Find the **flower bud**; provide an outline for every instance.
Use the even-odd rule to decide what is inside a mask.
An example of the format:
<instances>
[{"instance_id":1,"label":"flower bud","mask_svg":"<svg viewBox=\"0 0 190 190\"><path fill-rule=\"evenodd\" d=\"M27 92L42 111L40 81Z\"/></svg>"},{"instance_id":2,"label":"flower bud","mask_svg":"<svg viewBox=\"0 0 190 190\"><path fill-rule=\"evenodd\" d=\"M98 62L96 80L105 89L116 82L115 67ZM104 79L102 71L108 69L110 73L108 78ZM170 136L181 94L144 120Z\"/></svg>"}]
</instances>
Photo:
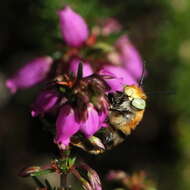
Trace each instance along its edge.
<instances>
[{"instance_id":1,"label":"flower bud","mask_svg":"<svg viewBox=\"0 0 190 190\"><path fill-rule=\"evenodd\" d=\"M116 19L112 18L108 18L108 19L103 20L102 35L107 36L113 33L116 33L121 31L122 27L121 25Z\"/></svg>"},{"instance_id":2,"label":"flower bud","mask_svg":"<svg viewBox=\"0 0 190 190\"><path fill-rule=\"evenodd\" d=\"M99 177L95 170L91 169L88 171L88 175L90 183L94 190L102 190L100 178Z\"/></svg>"},{"instance_id":3,"label":"flower bud","mask_svg":"<svg viewBox=\"0 0 190 190\"><path fill-rule=\"evenodd\" d=\"M99 176L96 171L87 165L86 163L82 162L80 163L80 167L87 171L87 173L88 179L93 190L102 190L101 182Z\"/></svg>"},{"instance_id":4,"label":"flower bud","mask_svg":"<svg viewBox=\"0 0 190 190\"><path fill-rule=\"evenodd\" d=\"M9 88L12 93L14 93L19 89L28 88L44 80L46 77L51 68L53 61L51 57L45 56L47 57L41 57L34 59L25 65L12 77L6 81L6 85L8 89Z\"/></svg>"},{"instance_id":5,"label":"flower bud","mask_svg":"<svg viewBox=\"0 0 190 190\"><path fill-rule=\"evenodd\" d=\"M119 49L121 61L122 61L123 65L126 69L131 75L132 76L137 80L141 78L143 70L143 62L137 50L130 41L128 37L129 36L124 35L119 38L116 44L116 47Z\"/></svg>"},{"instance_id":6,"label":"flower bud","mask_svg":"<svg viewBox=\"0 0 190 190\"><path fill-rule=\"evenodd\" d=\"M54 108L59 99L58 94L56 91L50 90L44 90L46 91L42 91L36 99L36 100L32 106L31 116L32 115L34 117L40 114L42 114L51 110Z\"/></svg>"},{"instance_id":7,"label":"flower bud","mask_svg":"<svg viewBox=\"0 0 190 190\"><path fill-rule=\"evenodd\" d=\"M60 22L60 26L61 34L63 38L67 44L68 45L72 47L79 47L87 40L88 36L88 29L87 25L82 17L71 9L69 6L66 6L66 7L58 12Z\"/></svg>"},{"instance_id":8,"label":"flower bud","mask_svg":"<svg viewBox=\"0 0 190 190\"><path fill-rule=\"evenodd\" d=\"M32 174L36 172L40 172L41 170L42 169L38 166L31 166L33 167L24 168L19 174L19 176L24 177L30 176Z\"/></svg>"}]
</instances>

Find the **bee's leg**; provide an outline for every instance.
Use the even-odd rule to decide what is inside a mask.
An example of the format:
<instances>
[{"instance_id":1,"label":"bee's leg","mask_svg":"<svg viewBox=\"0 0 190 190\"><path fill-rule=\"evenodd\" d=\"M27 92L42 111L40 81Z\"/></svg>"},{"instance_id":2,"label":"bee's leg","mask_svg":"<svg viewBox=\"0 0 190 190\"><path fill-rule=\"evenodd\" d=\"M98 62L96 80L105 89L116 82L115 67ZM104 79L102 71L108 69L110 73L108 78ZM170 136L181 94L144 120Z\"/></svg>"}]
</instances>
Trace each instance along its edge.
<instances>
[{"instance_id":1,"label":"bee's leg","mask_svg":"<svg viewBox=\"0 0 190 190\"><path fill-rule=\"evenodd\" d=\"M99 138L94 136L91 136L91 137L87 139L83 137L79 137L76 135L77 136L73 136L71 140L71 144L76 147L81 148L83 150L92 154L99 154L104 152L105 148L103 144Z\"/></svg>"},{"instance_id":2,"label":"bee's leg","mask_svg":"<svg viewBox=\"0 0 190 190\"><path fill-rule=\"evenodd\" d=\"M116 145L120 144L125 140L126 136L127 135L125 135L121 132L119 130L115 130L113 133L113 138L112 143L113 141L113 146L118 146Z\"/></svg>"},{"instance_id":3,"label":"bee's leg","mask_svg":"<svg viewBox=\"0 0 190 190\"><path fill-rule=\"evenodd\" d=\"M89 142L93 145L93 149L88 152L95 154L103 153L105 151L105 147L100 138L99 138L95 136L90 136L92 137L88 138Z\"/></svg>"},{"instance_id":4,"label":"bee's leg","mask_svg":"<svg viewBox=\"0 0 190 190\"><path fill-rule=\"evenodd\" d=\"M109 128L105 128L96 134L96 138L97 137L100 139L106 150L110 149L118 144L120 143L118 142L122 140L121 139L119 135L117 135L117 131L111 126L107 127Z\"/></svg>"},{"instance_id":5,"label":"bee's leg","mask_svg":"<svg viewBox=\"0 0 190 190\"><path fill-rule=\"evenodd\" d=\"M78 137L78 136L73 136L71 140L71 144L76 147L80 148L85 151L88 151L86 145L86 143L82 140L83 139Z\"/></svg>"}]
</instances>

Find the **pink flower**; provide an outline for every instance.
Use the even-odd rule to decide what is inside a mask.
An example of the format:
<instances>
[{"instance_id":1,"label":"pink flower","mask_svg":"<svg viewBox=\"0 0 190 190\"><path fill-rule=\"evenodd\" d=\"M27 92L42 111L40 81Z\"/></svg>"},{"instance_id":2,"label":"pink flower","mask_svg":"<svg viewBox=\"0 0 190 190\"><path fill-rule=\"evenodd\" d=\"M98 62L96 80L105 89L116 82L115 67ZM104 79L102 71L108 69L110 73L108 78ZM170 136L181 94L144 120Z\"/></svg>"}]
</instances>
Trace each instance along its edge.
<instances>
[{"instance_id":1,"label":"pink flower","mask_svg":"<svg viewBox=\"0 0 190 190\"><path fill-rule=\"evenodd\" d=\"M70 105L66 104L61 109L56 122L56 134L55 143L57 143L58 144L60 148L64 149L69 145L70 141L70 139L73 135L79 131L80 131L88 138L95 134L95 133L103 126L99 125L103 123L101 114L100 116L97 111L92 104L89 104L87 108L87 118L83 121L82 119L82 121L78 119L74 109L70 106Z\"/></svg>"},{"instance_id":2,"label":"pink flower","mask_svg":"<svg viewBox=\"0 0 190 190\"><path fill-rule=\"evenodd\" d=\"M87 138L91 136L97 132L101 127L99 124L100 120L98 113L92 104L89 104L88 108L87 109L87 118L86 120L81 122L80 125L81 125L80 127L80 131L85 134L85 135Z\"/></svg>"},{"instance_id":3,"label":"pink flower","mask_svg":"<svg viewBox=\"0 0 190 190\"><path fill-rule=\"evenodd\" d=\"M71 9L69 6L66 6L66 7L58 12L60 22L60 26L61 34L63 38L67 44L68 45L72 47L79 47L87 40L88 36L88 29L87 25L82 17Z\"/></svg>"},{"instance_id":4,"label":"pink flower","mask_svg":"<svg viewBox=\"0 0 190 190\"><path fill-rule=\"evenodd\" d=\"M119 38L116 44L116 46L119 50L120 54L120 56L122 63L126 69L128 73L130 73L131 76L137 80L139 80L141 78L143 70L143 62L137 50L130 41L127 35L124 35Z\"/></svg>"},{"instance_id":5,"label":"pink flower","mask_svg":"<svg viewBox=\"0 0 190 190\"><path fill-rule=\"evenodd\" d=\"M70 141L70 137L72 137L80 128L80 122L77 121L75 115L75 113L73 109L70 105L67 104L63 106L60 111L56 122L56 132L55 143L56 143L61 147L59 148L65 149L65 147L69 145Z\"/></svg>"},{"instance_id":6,"label":"pink flower","mask_svg":"<svg viewBox=\"0 0 190 190\"><path fill-rule=\"evenodd\" d=\"M47 56L45 57L41 57L34 59L25 65L14 75L9 79L6 82L7 89L8 87L12 93L14 93L19 89L28 88L44 80L46 77L51 68L52 62L53 64L53 60L51 57Z\"/></svg>"},{"instance_id":7,"label":"pink flower","mask_svg":"<svg viewBox=\"0 0 190 190\"><path fill-rule=\"evenodd\" d=\"M52 90L46 90L41 92L32 106L31 116L32 115L34 117L40 115L38 114L43 114L52 110L56 105L58 103L59 97L57 92Z\"/></svg>"},{"instance_id":8,"label":"pink flower","mask_svg":"<svg viewBox=\"0 0 190 190\"><path fill-rule=\"evenodd\" d=\"M117 32L121 31L122 26L121 25L116 19L112 18L107 18L109 19L105 19L103 22L102 34L105 36L107 36L113 33L117 33Z\"/></svg>"},{"instance_id":9,"label":"pink flower","mask_svg":"<svg viewBox=\"0 0 190 190\"><path fill-rule=\"evenodd\" d=\"M79 65L82 61L83 71L83 77L89 76L89 75L93 74L93 71L89 63L85 62L78 58L73 58L69 63L69 71L73 73L74 73L75 77L77 74Z\"/></svg>"},{"instance_id":10,"label":"pink flower","mask_svg":"<svg viewBox=\"0 0 190 190\"><path fill-rule=\"evenodd\" d=\"M125 68L119 66L105 65L102 70L99 71L100 75L105 75L109 76L107 78L105 77L104 79L110 87L111 88L110 92L117 91L122 91L124 86L127 85L137 85L138 83Z\"/></svg>"}]
</instances>

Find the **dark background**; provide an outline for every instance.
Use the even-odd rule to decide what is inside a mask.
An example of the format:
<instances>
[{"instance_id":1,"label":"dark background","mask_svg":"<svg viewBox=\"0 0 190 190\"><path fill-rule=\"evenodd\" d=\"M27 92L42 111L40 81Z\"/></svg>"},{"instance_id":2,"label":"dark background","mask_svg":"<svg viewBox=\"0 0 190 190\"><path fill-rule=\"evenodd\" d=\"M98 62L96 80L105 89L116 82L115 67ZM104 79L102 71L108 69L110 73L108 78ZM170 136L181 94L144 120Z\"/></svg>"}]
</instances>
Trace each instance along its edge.
<instances>
[{"instance_id":1,"label":"dark background","mask_svg":"<svg viewBox=\"0 0 190 190\"><path fill-rule=\"evenodd\" d=\"M128 0L124 1L120 0L105 0L101 1L95 0L88 1L76 0L70 1L46 0L18 0L16 1L9 0L1 2L0 10L0 20L1 24L0 37L0 61L1 65L0 70L0 188L6 190L13 189L26 190L35 189L31 179L18 177L18 173L24 166L47 163L54 155L55 151L55 147L50 136L42 130L42 123L37 119L32 119L29 113L30 105L36 95L38 87L31 89L20 91L14 96L10 95L4 84L6 78L31 57L51 53L56 47L58 32L58 19L55 11L66 3L71 4L73 8L84 16L91 27L97 18L103 18L109 16L114 16L123 24L133 42L140 52L145 63L148 74L144 82L144 90L151 95L148 96L147 108L144 118L140 125L126 140L126 142L101 156L92 156L80 151L78 152L87 160L89 164L99 172L102 178L111 169L123 169L130 173L143 169L149 173L156 183L159 190L166 190L170 189L177 190L188 190L190 187L190 116L190 90L189 86L190 80L190 2L186 0L179 1L175 0ZM56 179L51 178L52 182Z\"/></svg>"}]
</instances>

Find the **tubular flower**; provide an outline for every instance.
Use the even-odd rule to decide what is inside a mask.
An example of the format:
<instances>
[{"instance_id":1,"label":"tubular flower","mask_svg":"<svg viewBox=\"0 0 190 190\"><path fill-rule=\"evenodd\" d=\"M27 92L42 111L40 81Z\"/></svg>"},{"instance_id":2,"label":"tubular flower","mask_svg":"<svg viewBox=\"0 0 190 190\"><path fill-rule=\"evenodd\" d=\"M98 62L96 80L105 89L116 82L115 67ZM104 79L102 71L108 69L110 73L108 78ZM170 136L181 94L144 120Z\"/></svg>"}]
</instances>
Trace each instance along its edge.
<instances>
[{"instance_id":1,"label":"tubular flower","mask_svg":"<svg viewBox=\"0 0 190 190\"><path fill-rule=\"evenodd\" d=\"M102 70L101 69L99 74L107 76L105 75L111 76L107 78L105 76L104 79L110 87L111 88L110 91L122 91L124 86L127 85L137 84L137 80L135 80L131 74L124 68L119 66L115 66L108 65L104 66Z\"/></svg>"},{"instance_id":2,"label":"tubular flower","mask_svg":"<svg viewBox=\"0 0 190 190\"><path fill-rule=\"evenodd\" d=\"M43 114L52 110L56 105L59 99L59 96L57 92L52 90L46 90L44 91L43 91L39 94L34 103L32 106L31 116L32 115L34 117L40 115L38 114Z\"/></svg>"},{"instance_id":3,"label":"tubular flower","mask_svg":"<svg viewBox=\"0 0 190 190\"><path fill-rule=\"evenodd\" d=\"M82 78L78 76L67 83L72 83L72 86L66 86L63 96L67 97L67 102L62 107L58 115L56 123L56 136L55 141L61 149L65 149L69 145L70 139L73 135L79 131L87 138L89 138L95 134L99 130L103 127L106 127L105 121L107 117L108 113L108 107L109 105L106 98L105 93L108 87L106 83L102 77L98 75L95 74ZM56 84L61 85L57 88L64 88L64 85L68 82L63 80L64 81L60 81ZM68 75L66 80L69 80ZM68 90L69 94L67 94L67 88ZM80 73L79 71L76 73Z\"/></svg>"},{"instance_id":4,"label":"tubular flower","mask_svg":"<svg viewBox=\"0 0 190 190\"><path fill-rule=\"evenodd\" d=\"M55 143L58 144L61 149L64 149L69 145L70 141L70 137L72 137L75 133L79 131L80 127L80 122L77 121L76 118L74 110L70 105L67 104L63 106L60 111L56 122L56 132Z\"/></svg>"},{"instance_id":5,"label":"tubular flower","mask_svg":"<svg viewBox=\"0 0 190 190\"><path fill-rule=\"evenodd\" d=\"M59 148L64 149L69 145L70 139L73 135L79 131L80 131L88 138L95 134L102 126L100 125L101 123L102 118L99 116L97 111L93 106L91 103L87 108L87 116L85 120L79 120L78 116L74 109L69 105L64 105L61 109L58 116L56 123L56 134L55 143L56 143L61 147Z\"/></svg>"},{"instance_id":6,"label":"tubular flower","mask_svg":"<svg viewBox=\"0 0 190 190\"><path fill-rule=\"evenodd\" d=\"M51 57L47 56L45 57L41 57L34 59L21 68L18 72L9 79L6 82L7 89L8 87L12 93L14 93L19 89L28 88L44 80L46 77L51 68L52 62L53 64L53 60Z\"/></svg>"},{"instance_id":7,"label":"tubular flower","mask_svg":"<svg viewBox=\"0 0 190 190\"><path fill-rule=\"evenodd\" d=\"M87 25L82 17L71 9L69 6L66 6L66 7L58 12L60 23L59 21L60 25L61 34L63 38L67 44L68 45L72 47L79 47L87 40L88 36L88 29Z\"/></svg>"},{"instance_id":8,"label":"tubular flower","mask_svg":"<svg viewBox=\"0 0 190 190\"><path fill-rule=\"evenodd\" d=\"M124 35L119 38L116 44L116 46L118 49L120 53L120 58L123 65L126 69L134 78L138 80L142 76L143 68L143 62L137 50L130 41L127 35Z\"/></svg>"},{"instance_id":9,"label":"tubular flower","mask_svg":"<svg viewBox=\"0 0 190 190\"><path fill-rule=\"evenodd\" d=\"M97 111L96 110L92 104L89 104L88 108L87 106L87 119L85 121L81 121L80 131L85 134L85 135L87 138L95 134L101 127L100 122L100 118Z\"/></svg>"},{"instance_id":10,"label":"tubular flower","mask_svg":"<svg viewBox=\"0 0 190 190\"><path fill-rule=\"evenodd\" d=\"M73 58L69 63L69 71L75 74L73 75L76 76L78 71L79 64L82 62L83 62L83 76L85 77L93 74L92 68L91 68L90 64L87 63L82 61L81 59L77 58Z\"/></svg>"}]
</instances>

